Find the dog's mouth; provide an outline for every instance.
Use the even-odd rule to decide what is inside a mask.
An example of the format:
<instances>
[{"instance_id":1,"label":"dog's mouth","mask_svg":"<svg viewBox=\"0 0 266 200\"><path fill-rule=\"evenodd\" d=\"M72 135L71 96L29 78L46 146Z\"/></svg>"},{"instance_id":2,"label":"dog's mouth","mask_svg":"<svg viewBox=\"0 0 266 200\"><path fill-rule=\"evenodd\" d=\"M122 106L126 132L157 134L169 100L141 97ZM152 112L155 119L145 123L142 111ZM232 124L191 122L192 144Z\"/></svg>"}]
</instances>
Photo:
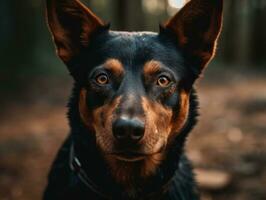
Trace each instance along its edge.
<instances>
[{"instance_id":1,"label":"dog's mouth","mask_svg":"<svg viewBox=\"0 0 266 200\"><path fill-rule=\"evenodd\" d=\"M135 162L143 160L148 156L149 156L149 155L141 153L136 152L132 152L128 151L126 152L118 152L110 154L113 157L118 160L122 161L131 162Z\"/></svg>"},{"instance_id":2,"label":"dog's mouth","mask_svg":"<svg viewBox=\"0 0 266 200\"><path fill-rule=\"evenodd\" d=\"M155 145L152 151L137 150L136 148L127 148L118 150L119 148L117 150L111 151L103 151L103 153L104 155L120 161L129 162L135 162L142 161L146 159L150 158L156 155L161 154L165 151L166 145L166 143L160 142L158 142L157 145Z\"/></svg>"},{"instance_id":3,"label":"dog's mouth","mask_svg":"<svg viewBox=\"0 0 266 200\"><path fill-rule=\"evenodd\" d=\"M118 160L126 162L135 162L144 160L155 155L160 154L163 152L163 149L159 149L161 150L153 153L145 153L130 151L126 151L116 152L108 154L110 156Z\"/></svg>"}]
</instances>

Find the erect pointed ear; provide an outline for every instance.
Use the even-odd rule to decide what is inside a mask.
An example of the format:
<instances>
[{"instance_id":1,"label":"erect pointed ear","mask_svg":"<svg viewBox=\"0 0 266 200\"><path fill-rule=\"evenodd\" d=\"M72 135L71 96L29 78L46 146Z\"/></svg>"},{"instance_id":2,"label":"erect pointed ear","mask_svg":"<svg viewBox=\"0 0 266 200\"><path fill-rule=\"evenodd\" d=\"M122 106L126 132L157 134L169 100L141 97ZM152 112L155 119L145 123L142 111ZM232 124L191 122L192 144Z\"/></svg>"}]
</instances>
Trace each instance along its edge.
<instances>
[{"instance_id":1,"label":"erect pointed ear","mask_svg":"<svg viewBox=\"0 0 266 200\"><path fill-rule=\"evenodd\" d=\"M79 53L81 49L89 44L90 40L90 36L101 27L104 27L104 23L94 14L78 0L46 0L47 6L47 15L48 23L56 45L57 51L58 56L67 64L73 57Z\"/></svg>"},{"instance_id":2,"label":"erect pointed ear","mask_svg":"<svg viewBox=\"0 0 266 200\"><path fill-rule=\"evenodd\" d=\"M180 11L165 24L164 28L169 29L175 34L178 42L179 47L193 60L196 65L200 66L200 70L202 70L215 54L216 46L217 39L220 33L222 24L223 0L192 0L183 7Z\"/></svg>"}]
</instances>

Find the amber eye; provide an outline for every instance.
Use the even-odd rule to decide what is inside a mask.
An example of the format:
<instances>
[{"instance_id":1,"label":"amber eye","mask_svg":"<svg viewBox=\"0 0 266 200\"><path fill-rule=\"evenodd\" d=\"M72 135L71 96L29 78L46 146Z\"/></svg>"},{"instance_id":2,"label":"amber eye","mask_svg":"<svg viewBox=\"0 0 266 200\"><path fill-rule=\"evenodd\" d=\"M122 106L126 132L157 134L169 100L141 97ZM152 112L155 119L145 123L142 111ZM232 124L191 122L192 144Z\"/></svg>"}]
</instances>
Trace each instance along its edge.
<instances>
[{"instance_id":1,"label":"amber eye","mask_svg":"<svg viewBox=\"0 0 266 200\"><path fill-rule=\"evenodd\" d=\"M168 77L164 76L163 76L159 77L159 79L157 80L157 84L162 87L166 87L169 86L169 85L171 81Z\"/></svg>"},{"instance_id":2,"label":"amber eye","mask_svg":"<svg viewBox=\"0 0 266 200\"><path fill-rule=\"evenodd\" d=\"M109 80L107 75L105 74L101 74L96 77L96 82L101 85L103 85L108 84Z\"/></svg>"}]
</instances>

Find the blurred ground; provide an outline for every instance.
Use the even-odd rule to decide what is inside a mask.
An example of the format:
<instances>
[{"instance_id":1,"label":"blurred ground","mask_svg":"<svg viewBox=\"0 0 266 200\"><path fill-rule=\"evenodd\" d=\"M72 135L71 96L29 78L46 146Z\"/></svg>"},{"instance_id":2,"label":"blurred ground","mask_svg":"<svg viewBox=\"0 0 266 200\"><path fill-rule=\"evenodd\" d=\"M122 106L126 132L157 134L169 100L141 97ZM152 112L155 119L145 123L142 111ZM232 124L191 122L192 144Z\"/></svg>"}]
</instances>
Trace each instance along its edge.
<instances>
[{"instance_id":1,"label":"blurred ground","mask_svg":"<svg viewBox=\"0 0 266 200\"><path fill-rule=\"evenodd\" d=\"M266 200L266 134L266 84L265 73L255 73L248 71L231 70L227 71L217 69L215 70L210 69L205 76L207 80L203 79L197 87L200 95L201 115L199 122L189 139L187 150L196 168L203 170L208 174L202 177L218 180L221 174L227 177L226 181L214 188L207 185L201 184L202 200ZM38 80L28 88L28 98L18 96L6 103L1 113L0 122L0 200L37 200L41 198L41 194L44 188L49 167L60 145L69 131L65 114L66 110L67 97L70 92L71 80ZM207 173L214 170L214 174Z\"/></svg>"}]
</instances>

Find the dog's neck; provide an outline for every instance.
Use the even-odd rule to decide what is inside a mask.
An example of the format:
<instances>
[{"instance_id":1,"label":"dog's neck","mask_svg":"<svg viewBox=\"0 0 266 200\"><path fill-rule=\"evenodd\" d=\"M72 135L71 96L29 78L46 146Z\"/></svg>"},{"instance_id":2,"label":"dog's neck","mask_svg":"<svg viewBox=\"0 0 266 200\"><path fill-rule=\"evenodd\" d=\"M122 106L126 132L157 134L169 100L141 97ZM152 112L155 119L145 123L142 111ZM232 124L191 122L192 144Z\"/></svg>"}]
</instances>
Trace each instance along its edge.
<instances>
[{"instance_id":1,"label":"dog's neck","mask_svg":"<svg viewBox=\"0 0 266 200\"><path fill-rule=\"evenodd\" d=\"M141 182L141 186L136 180L134 184L125 186L117 183L112 176L107 165L104 160L99 151L96 147L95 138L89 133L87 128L81 122L78 110L74 110L78 106L68 106L73 109L69 111L69 118L72 131L72 141L75 147L75 153L81 163L86 174L100 189L105 195L115 197L113 198L136 199L140 199L140 197L147 199L148 196L157 196L162 194L165 187L167 193L171 194L171 188L187 187L182 184L191 182L185 180L188 178L194 179L191 177L186 177L189 173L191 169L183 153L183 149L187 135L196 123L197 101L196 95L193 90L190 99L190 106L189 119L179 135L174 142L174 143L168 151L165 159L158 168L155 174L145 180L145 183ZM73 95L69 104L78 104L78 94L79 88L75 87L73 91ZM186 188L195 188L191 185Z\"/></svg>"}]
</instances>

